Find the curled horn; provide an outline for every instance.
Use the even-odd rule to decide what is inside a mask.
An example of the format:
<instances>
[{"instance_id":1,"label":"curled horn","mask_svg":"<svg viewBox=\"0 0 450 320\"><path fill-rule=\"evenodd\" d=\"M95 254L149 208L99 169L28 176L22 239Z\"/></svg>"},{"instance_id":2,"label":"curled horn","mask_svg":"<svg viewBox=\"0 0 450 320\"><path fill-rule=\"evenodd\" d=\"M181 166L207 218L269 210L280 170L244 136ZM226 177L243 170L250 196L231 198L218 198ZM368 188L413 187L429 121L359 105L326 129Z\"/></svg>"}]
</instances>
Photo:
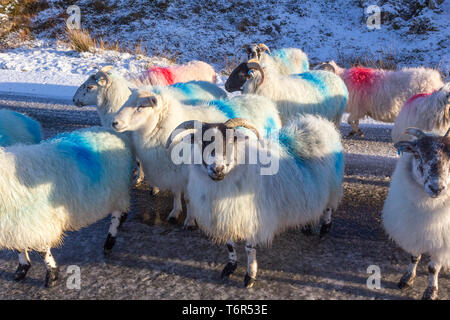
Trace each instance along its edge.
<instances>
[{"instance_id":1,"label":"curled horn","mask_svg":"<svg viewBox=\"0 0 450 320\"><path fill-rule=\"evenodd\" d=\"M450 128L449 128L444 136L444 138L448 137L450 132Z\"/></svg>"},{"instance_id":2,"label":"curled horn","mask_svg":"<svg viewBox=\"0 0 450 320\"><path fill-rule=\"evenodd\" d=\"M257 69L261 74L261 80L258 85L257 87L258 87L264 82L265 74L263 69L258 60L254 59L252 59L247 62L247 67L250 69Z\"/></svg>"},{"instance_id":3,"label":"curled horn","mask_svg":"<svg viewBox=\"0 0 450 320\"><path fill-rule=\"evenodd\" d=\"M423 131L417 128L409 127L411 128L407 128L404 132L404 134L406 134L414 136L420 139L421 138L423 138L427 136Z\"/></svg>"},{"instance_id":4,"label":"curled horn","mask_svg":"<svg viewBox=\"0 0 450 320\"><path fill-rule=\"evenodd\" d=\"M328 63L323 63L319 65L314 68L316 70L323 70L331 72L336 73L336 70L332 64Z\"/></svg>"},{"instance_id":5,"label":"curled horn","mask_svg":"<svg viewBox=\"0 0 450 320\"><path fill-rule=\"evenodd\" d=\"M232 118L225 122L224 124L227 128L231 128L242 127L252 130L256 135L259 141L260 139L261 141L261 136L257 128L251 123L247 120L242 118Z\"/></svg>"},{"instance_id":6,"label":"curled horn","mask_svg":"<svg viewBox=\"0 0 450 320\"><path fill-rule=\"evenodd\" d=\"M271 52L267 45L263 44L265 43L262 43L258 44L258 46L263 52L266 51L270 54L268 55L271 55Z\"/></svg>"},{"instance_id":7,"label":"curled horn","mask_svg":"<svg viewBox=\"0 0 450 320\"><path fill-rule=\"evenodd\" d=\"M196 124L198 123L200 125L203 123L197 120L188 120L178 125L171 133L166 143L166 149L170 147L174 140L175 141L177 137L181 132L174 137L173 138L173 133L178 130L183 129L183 131L185 130L194 129Z\"/></svg>"},{"instance_id":8,"label":"curled horn","mask_svg":"<svg viewBox=\"0 0 450 320\"><path fill-rule=\"evenodd\" d=\"M102 67L99 71L105 73L113 69L114 67L111 65L106 66Z\"/></svg>"}]
</instances>

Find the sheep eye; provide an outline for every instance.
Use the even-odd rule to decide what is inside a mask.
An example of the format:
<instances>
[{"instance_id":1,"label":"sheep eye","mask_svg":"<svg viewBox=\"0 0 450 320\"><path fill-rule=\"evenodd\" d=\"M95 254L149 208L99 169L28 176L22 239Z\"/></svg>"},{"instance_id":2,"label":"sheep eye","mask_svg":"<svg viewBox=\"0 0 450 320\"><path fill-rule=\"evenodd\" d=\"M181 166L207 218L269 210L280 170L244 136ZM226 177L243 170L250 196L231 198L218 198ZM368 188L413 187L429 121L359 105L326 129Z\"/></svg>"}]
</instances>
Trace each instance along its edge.
<instances>
[{"instance_id":1,"label":"sheep eye","mask_svg":"<svg viewBox=\"0 0 450 320\"><path fill-rule=\"evenodd\" d=\"M88 88L88 90L91 90L95 89L95 85L89 85Z\"/></svg>"}]
</instances>

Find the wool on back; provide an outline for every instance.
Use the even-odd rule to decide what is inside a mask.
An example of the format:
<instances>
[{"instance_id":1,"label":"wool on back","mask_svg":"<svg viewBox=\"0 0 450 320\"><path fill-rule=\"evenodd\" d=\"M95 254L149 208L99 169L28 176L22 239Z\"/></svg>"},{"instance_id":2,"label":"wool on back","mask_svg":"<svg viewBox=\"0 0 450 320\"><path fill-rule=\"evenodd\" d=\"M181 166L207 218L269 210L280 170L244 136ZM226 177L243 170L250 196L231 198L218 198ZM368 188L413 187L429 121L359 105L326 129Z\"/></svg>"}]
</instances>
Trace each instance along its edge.
<instances>
[{"instance_id":1,"label":"wool on back","mask_svg":"<svg viewBox=\"0 0 450 320\"><path fill-rule=\"evenodd\" d=\"M33 144L39 143L42 140L42 136L40 124L36 121L20 113L6 109L2 109L0 112L0 146L5 147L13 145L18 143Z\"/></svg>"}]
</instances>

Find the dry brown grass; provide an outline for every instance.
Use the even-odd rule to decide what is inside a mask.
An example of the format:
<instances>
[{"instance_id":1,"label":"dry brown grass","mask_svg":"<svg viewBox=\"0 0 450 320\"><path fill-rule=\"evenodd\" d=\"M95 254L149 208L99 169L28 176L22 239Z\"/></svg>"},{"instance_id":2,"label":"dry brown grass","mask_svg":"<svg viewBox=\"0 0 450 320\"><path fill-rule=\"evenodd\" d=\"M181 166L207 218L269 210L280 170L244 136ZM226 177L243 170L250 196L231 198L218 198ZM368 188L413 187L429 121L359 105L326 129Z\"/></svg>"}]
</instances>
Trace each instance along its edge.
<instances>
[{"instance_id":1,"label":"dry brown grass","mask_svg":"<svg viewBox=\"0 0 450 320\"><path fill-rule=\"evenodd\" d=\"M72 49L78 52L87 52L95 50L96 46L97 46L96 43L95 38L94 40L86 29L70 29L66 28L66 32L68 36L69 42L70 45Z\"/></svg>"},{"instance_id":2,"label":"dry brown grass","mask_svg":"<svg viewBox=\"0 0 450 320\"><path fill-rule=\"evenodd\" d=\"M224 56L225 63L225 67L221 70L220 69L220 73L224 75L229 76L234 69L238 66L238 59L234 56L232 59L228 58L228 56Z\"/></svg>"},{"instance_id":3,"label":"dry brown grass","mask_svg":"<svg viewBox=\"0 0 450 320\"><path fill-rule=\"evenodd\" d=\"M392 48L387 49L382 49L380 53L376 54L368 54L361 56L345 56L340 52L338 52L338 58L337 63L343 66L348 67L360 66L372 68L377 68L389 70L398 70L396 56Z\"/></svg>"}]
</instances>

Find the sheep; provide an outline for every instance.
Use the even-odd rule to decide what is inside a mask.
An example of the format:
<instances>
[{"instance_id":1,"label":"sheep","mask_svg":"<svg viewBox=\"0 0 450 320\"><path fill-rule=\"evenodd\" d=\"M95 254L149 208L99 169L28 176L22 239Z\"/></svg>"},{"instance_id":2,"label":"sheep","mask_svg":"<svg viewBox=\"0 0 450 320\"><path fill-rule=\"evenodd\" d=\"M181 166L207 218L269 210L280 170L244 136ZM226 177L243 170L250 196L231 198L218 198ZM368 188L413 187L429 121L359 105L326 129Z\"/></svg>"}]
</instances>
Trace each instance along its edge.
<instances>
[{"instance_id":1,"label":"sheep","mask_svg":"<svg viewBox=\"0 0 450 320\"><path fill-rule=\"evenodd\" d=\"M34 145L24 145L20 144L0 149L0 249L10 249L25 253L19 262L19 266L15 274L15 280L22 280L30 267L28 250L39 252L45 261L47 269L45 286L50 287L56 284L58 277L58 267L51 254L51 248L61 244L64 232L78 230L103 218L112 212L112 219L104 250L108 253L114 245L122 213L128 211L130 198L131 176L133 160L125 138L104 128L92 127L92 128L61 134L53 138Z\"/></svg>"},{"instance_id":2,"label":"sheep","mask_svg":"<svg viewBox=\"0 0 450 320\"><path fill-rule=\"evenodd\" d=\"M95 74L90 76L78 89L73 97L74 104L79 107L95 105L101 122L102 126L109 126L113 117L116 113L127 101L131 95L134 89L133 85L129 82L110 66L104 67ZM186 104L197 104L204 100L211 100L224 98L227 96L226 92L210 82L202 81L193 81L185 83L178 83L168 87L161 87L145 86L144 89L158 93L162 91L168 91Z\"/></svg>"},{"instance_id":3,"label":"sheep","mask_svg":"<svg viewBox=\"0 0 450 320\"><path fill-rule=\"evenodd\" d=\"M422 254L428 254L432 257L428 267L429 274L428 285L423 295L422 299L436 299L438 295L438 274L442 268L450 268L450 191L450 142L449 129L445 135L427 134L416 128L409 128L404 132L415 137L413 141L405 140L397 142L394 146L405 153L398 161L396 168L393 174L389 192L382 213L383 226L390 238L411 255L411 262L407 271L402 277L398 284L400 289L413 285L416 275L416 269Z\"/></svg>"},{"instance_id":4,"label":"sheep","mask_svg":"<svg viewBox=\"0 0 450 320\"><path fill-rule=\"evenodd\" d=\"M217 77L214 68L210 65L201 61L191 61L182 65L177 65L166 67L153 67L136 76L130 78L131 82L138 86L144 86L148 85L155 86L166 86L181 82L187 82L195 80L198 81L205 81L213 83L216 83Z\"/></svg>"},{"instance_id":5,"label":"sheep","mask_svg":"<svg viewBox=\"0 0 450 320\"><path fill-rule=\"evenodd\" d=\"M0 109L0 147L5 147L13 145L18 143L29 144L34 144L39 143L42 139L42 133L40 124L36 121L20 113L13 111L5 109Z\"/></svg>"},{"instance_id":6,"label":"sheep","mask_svg":"<svg viewBox=\"0 0 450 320\"><path fill-rule=\"evenodd\" d=\"M255 246L270 244L276 235L291 227L303 226L323 220L321 236L330 230L332 211L336 209L342 197L343 153L339 134L331 122L313 115L304 115L294 119L280 130L278 138L263 139L262 145L257 139L248 139L248 154L271 154L271 163L278 163L268 172L263 173L264 166L261 160L255 164L239 163L235 160L244 152L239 146L238 141L243 141L243 134L235 127L244 127L254 131L260 141L261 135L256 127L246 120L236 118L223 123L199 123L188 121L179 125L167 143L168 146L176 143L183 134L182 130L197 128L198 138L194 139L194 147L199 155L204 155L202 163L189 166L189 181L187 190L191 208L199 227L216 242L226 242L229 253L229 261L222 272L222 278L229 277L237 267L235 245L236 241L245 240L248 259L247 272L244 279L244 286L250 287L254 286L257 271L256 252ZM225 152L205 153L209 145L202 141L203 134L211 131L216 141L223 141Z\"/></svg>"},{"instance_id":7,"label":"sheep","mask_svg":"<svg viewBox=\"0 0 450 320\"><path fill-rule=\"evenodd\" d=\"M395 121L392 131L392 139L394 143L403 140L408 139L408 135L402 135L402 132L409 127L416 127L422 130L438 132L443 135L450 127L450 83L446 83L442 88L432 93L420 93L408 99L403 106Z\"/></svg>"},{"instance_id":8,"label":"sheep","mask_svg":"<svg viewBox=\"0 0 450 320\"><path fill-rule=\"evenodd\" d=\"M295 115L305 113L318 114L334 122L334 124L339 128L344 109L347 101L348 93L347 89L343 81L333 73L325 71L311 71L293 75L281 75L274 69L268 66L262 66L257 60L252 60L248 62L240 64L230 75L225 84L225 88L228 92L232 92L240 90L244 93L251 93L265 96L273 100L277 105L283 124Z\"/></svg>"},{"instance_id":9,"label":"sheep","mask_svg":"<svg viewBox=\"0 0 450 320\"><path fill-rule=\"evenodd\" d=\"M111 125L112 120L116 113L125 103L130 97L134 89L130 89L131 84L115 70L110 66L106 66L95 74L90 76L78 89L73 97L74 104L79 107L95 105L102 125L108 127ZM198 104L205 100L221 99L226 97L226 92L210 82L200 81L193 81L186 83L178 83L168 87L158 87L146 86L145 89L158 93L162 91L170 92L173 96L187 104ZM136 183L143 179L142 171L137 176ZM152 193L154 194L158 193L158 188L153 186Z\"/></svg>"},{"instance_id":10,"label":"sheep","mask_svg":"<svg viewBox=\"0 0 450 320\"><path fill-rule=\"evenodd\" d=\"M375 120L386 122L394 122L401 109L404 102L410 97L419 93L430 93L444 85L441 76L437 70L422 67L414 68L403 68L402 70L394 71L361 67L355 67L348 69L341 68L333 61L325 64L327 68L333 68L336 74L340 76L344 81L349 91L349 100L345 111L349 113L348 122L352 129L349 135L359 134L362 138L364 135L359 126L359 120L368 115Z\"/></svg>"},{"instance_id":11,"label":"sheep","mask_svg":"<svg viewBox=\"0 0 450 320\"><path fill-rule=\"evenodd\" d=\"M297 48L284 48L275 50L271 53L268 47L264 43L257 44L249 44L243 45L240 49L244 50L247 55L247 60L242 62L248 62L248 60L255 59L261 62L262 66L268 65L277 70L280 74L287 75L302 73L309 70L309 63L307 55L301 50Z\"/></svg>"},{"instance_id":12,"label":"sheep","mask_svg":"<svg viewBox=\"0 0 450 320\"><path fill-rule=\"evenodd\" d=\"M143 170L150 183L164 189L168 189L174 193L174 206L169 215L169 221L174 222L182 211L181 194L185 192L187 184L188 172L184 165L176 165L171 158L170 153L165 150L165 142L174 128L180 123L188 119L197 119L203 121L223 121L238 116L250 119L257 125L259 130L269 133L274 131L281 127L281 121L275 106L271 101L263 97L252 95L245 95L223 100L213 100L206 104L195 106L185 106L169 94L154 94L140 90L133 97L135 101L125 104L115 117L112 125L115 130L119 132L131 131L135 149L138 157L142 162ZM195 226L195 222L191 215L188 207L184 227L189 229Z\"/></svg>"}]
</instances>

